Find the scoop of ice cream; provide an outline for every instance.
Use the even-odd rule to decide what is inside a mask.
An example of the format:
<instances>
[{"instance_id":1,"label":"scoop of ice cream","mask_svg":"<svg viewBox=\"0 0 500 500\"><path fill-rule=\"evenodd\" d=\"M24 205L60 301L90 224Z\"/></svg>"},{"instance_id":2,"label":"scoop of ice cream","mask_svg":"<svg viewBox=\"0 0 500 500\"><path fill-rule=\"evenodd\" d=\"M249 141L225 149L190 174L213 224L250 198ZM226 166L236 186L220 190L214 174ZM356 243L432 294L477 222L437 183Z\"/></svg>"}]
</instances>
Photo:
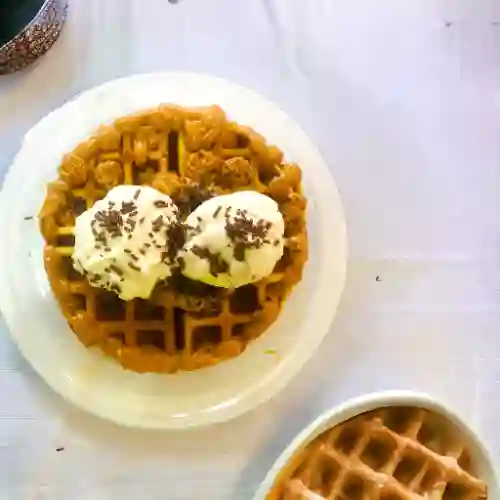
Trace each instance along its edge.
<instances>
[{"instance_id":1,"label":"scoop of ice cream","mask_svg":"<svg viewBox=\"0 0 500 500\"><path fill-rule=\"evenodd\" d=\"M257 281L271 274L276 264L283 254L284 240L284 221L276 202L268 197L253 191L243 191L215 197L204 202L189 215L186 221L187 229L186 243L180 257L184 276L220 287L235 288Z\"/></svg>"},{"instance_id":2,"label":"scoop of ice cream","mask_svg":"<svg viewBox=\"0 0 500 500\"><path fill-rule=\"evenodd\" d=\"M170 197L146 186L121 185L112 189L105 198L97 202L89 209L77 217L74 231L75 243L72 259L75 269L85 275L92 286L105 288L114 291L124 300L130 300L137 297L148 298L157 282L171 275L175 255L178 251L174 248L177 243L182 246L183 241L178 242L176 236L178 232L178 210Z\"/></svg>"}]
</instances>

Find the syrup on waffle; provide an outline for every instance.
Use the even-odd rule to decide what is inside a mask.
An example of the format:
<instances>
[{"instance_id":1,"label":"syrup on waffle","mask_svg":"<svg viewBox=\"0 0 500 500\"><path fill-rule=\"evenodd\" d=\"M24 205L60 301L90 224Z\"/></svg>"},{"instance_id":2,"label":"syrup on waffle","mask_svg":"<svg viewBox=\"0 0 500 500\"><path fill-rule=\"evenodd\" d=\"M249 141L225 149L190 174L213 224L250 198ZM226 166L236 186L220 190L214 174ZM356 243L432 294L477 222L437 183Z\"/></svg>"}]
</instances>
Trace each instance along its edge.
<instances>
[{"instance_id":1,"label":"syrup on waffle","mask_svg":"<svg viewBox=\"0 0 500 500\"><path fill-rule=\"evenodd\" d=\"M97 346L127 369L139 372L168 372L199 369L236 356L275 321L288 294L301 277L308 250L305 217L306 202L301 190L301 172L299 166L284 163L281 151L252 130L229 121L218 106L192 109L165 105L116 120L113 125L103 127L92 137L65 156L59 169L59 179L49 184L45 201L39 216L41 231L45 240L44 258L46 271L54 294L71 328L86 346ZM232 290L221 289L190 280L177 274L157 286L149 300L122 301L115 293L93 287L73 269L71 259L74 242L73 227L76 216L104 197L110 189L121 184L149 185L171 197L185 217L201 203L212 196L243 190L255 190L277 201L284 218L286 239L284 255L270 276L256 283Z\"/></svg>"},{"instance_id":2,"label":"syrup on waffle","mask_svg":"<svg viewBox=\"0 0 500 500\"><path fill-rule=\"evenodd\" d=\"M461 437L459 429L441 415L415 407L389 407L368 412L342 423L323 433L295 455L279 475L266 499L271 500L484 500L488 498L485 484L476 476L473 460Z\"/></svg>"}]
</instances>

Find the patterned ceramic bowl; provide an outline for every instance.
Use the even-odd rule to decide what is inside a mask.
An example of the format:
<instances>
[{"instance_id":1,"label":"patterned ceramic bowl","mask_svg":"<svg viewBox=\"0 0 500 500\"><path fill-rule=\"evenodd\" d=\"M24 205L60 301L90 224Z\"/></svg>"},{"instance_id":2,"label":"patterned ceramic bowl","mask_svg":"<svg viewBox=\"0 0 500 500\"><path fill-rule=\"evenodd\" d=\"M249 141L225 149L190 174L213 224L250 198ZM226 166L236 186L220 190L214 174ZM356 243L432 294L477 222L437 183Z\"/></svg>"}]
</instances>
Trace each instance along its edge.
<instances>
[{"instance_id":1,"label":"patterned ceramic bowl","mask_svg":"<svg viewBox=\"0 0 500 500\"><path fill-rule=\"evenodd\" d=\"M0 46L0 74L11 73L23 69L49 50L59 36L67 16L68 4L68 0L45 0L39 9L17 33L14 37Z\"/></svg>"}]
</instances>

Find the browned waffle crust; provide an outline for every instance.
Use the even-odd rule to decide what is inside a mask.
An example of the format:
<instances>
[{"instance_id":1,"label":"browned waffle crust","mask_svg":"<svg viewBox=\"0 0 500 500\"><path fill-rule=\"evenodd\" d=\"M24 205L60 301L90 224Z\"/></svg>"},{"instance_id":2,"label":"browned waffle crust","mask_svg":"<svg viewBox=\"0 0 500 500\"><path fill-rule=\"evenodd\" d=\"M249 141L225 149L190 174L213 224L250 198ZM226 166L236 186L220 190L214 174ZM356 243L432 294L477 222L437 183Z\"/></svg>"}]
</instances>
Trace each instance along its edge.
<instances>
[{"instance_id":1,"label":"browned waffle crust","mask_svg":"<svg viewBox=\"0 0 500 500\"><path fill-rule=\"evenodd\" d=\"M276 147L267 145L262 137L252 130L228 121L220 107L188 109L167 105L116 120L112 126L104 126L92 137L65 156L59 169L59 178L48 186L46 198L40 213L40 227L46 243L44 254L45 266L53 292L71 328L86 346L98 346L126 368L140 372L169 372L198 369L238 355L276 319L290 290L301 278L303 266L307 259L307 238L305 220L306 201L301 192L301 171L296 165L284 163L282 154ZM286 242L284 254L271 276L259 282L230 291L192 281L178 274L158 286L149 300L122 301L114 293L93 287L72 268L73 228L76 216L105 196L110 189L119 184L149 185L172 197L185 217L207 197L242 190L254 190L267 195L277 202L284 217Z\"/></svg>"},{"instance_id":2,"label":"browned waffle crust","mask_svg":"<svg viewBox=\"0 0 500 500\"><path fill-rule=\"evenodd\" d=\"M488 498L485 484L476 477L474 461L464 443L458 428L442 416L423 409L408 407L391 407L368 412L345 422L323 433L295 455L278 477L266 500L484 500Z\"/></svg>"}]
</instances>

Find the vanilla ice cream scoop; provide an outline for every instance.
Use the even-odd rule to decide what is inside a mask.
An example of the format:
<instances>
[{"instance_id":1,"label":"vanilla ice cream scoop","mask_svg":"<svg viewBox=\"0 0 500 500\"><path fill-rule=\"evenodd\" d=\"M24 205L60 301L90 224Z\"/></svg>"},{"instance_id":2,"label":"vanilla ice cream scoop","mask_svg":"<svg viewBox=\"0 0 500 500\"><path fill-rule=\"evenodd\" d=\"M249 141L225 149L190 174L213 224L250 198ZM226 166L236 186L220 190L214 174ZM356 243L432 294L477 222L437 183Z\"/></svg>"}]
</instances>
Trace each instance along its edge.
<instances>
[{"instance_id":1,"label":"vanilla ice cream scoop","mask_svg":"<svg viewBox=\"0 0 500 500\"><path fill-rule=\"evenodd\" d=\"M253 191L242 191L227 195L217 196L204 202L190 214L185 222L188 227L186 243L180 254L181 267L185 276L213 285L228 288L236 288L259 280L270 275L283 254L284 242L284 220L276 202L269 197Z\"/></svg>"},{"instance_id":2,"label":"vanilla ice cream scoop","mask_svg":"<svg viewBox=\"0 0 500 500\"><path fill-rule=\"evenodd\" d=\"M114 291L124 300L130 300L134 298L148 298L157 282L171 275L177 250L173 247L178 243L181 247L183 241L178 242L176 237L179 233L178 209L169 196L163 194L150 187L143 186L121 185L112 189L105 198L97 202L89 209L77 217L74 231L75 243L72 258L75 269L85 275L92 286L105 288Z\"/></svg>"}]
</instances>

